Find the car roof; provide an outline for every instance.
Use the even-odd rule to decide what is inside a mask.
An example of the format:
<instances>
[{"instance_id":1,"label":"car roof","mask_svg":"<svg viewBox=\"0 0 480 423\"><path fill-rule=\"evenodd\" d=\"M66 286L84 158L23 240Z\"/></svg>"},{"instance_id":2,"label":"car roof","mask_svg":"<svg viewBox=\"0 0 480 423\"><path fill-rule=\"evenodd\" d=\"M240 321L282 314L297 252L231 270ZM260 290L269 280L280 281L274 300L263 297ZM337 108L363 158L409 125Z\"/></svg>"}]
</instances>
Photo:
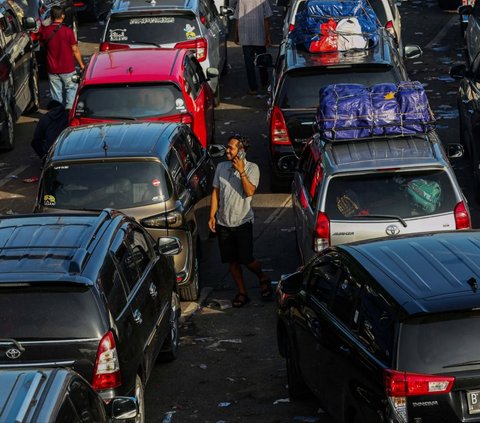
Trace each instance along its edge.
<instances>
[{"instance_id":1,"label":"car roof","mask_svg":"<svg viewBox=\"0 0 480 423\"><path fill-rule=\"evenodd\" d=\"M143 0L116 0L112 6L111 13L138 11L147 11L145 12L164 10L189 10L195 13L198 9L199 0L164 0L157 2L154 0L149 1Z\"/></svg>"},{"instance_id":2,"label":"car roof","mask_svg":"<svg viewBox=\"0 0 480 423\"><path fill-rule=\"evenodd\" d=\"M473 286L478 283L480 288L480 231L447 231L449 232L428 233L373 240L343 245L339 247L354 257L399 304L409 315L428 313L435 313L476 308L480 308L480 290Z\"/></svg>"},{"instance_id":3,"label":"car roof","mask_svg":"<svg viewBox=\"0 0 480 423\"><path fill-rule=\"evenodd\" d=\"M70 127L63 131L54 145L48 161L66 161L104 158L147 157L164 159L169 150L169 146L172 140L172 134L176 133L183 124L167 122L113 122L108 123Z\"/></svg>"},{"instance_id":4,"label":"car roof","mask_svg":"<svg viewBox=\"0 0 480 423\"><path fill-rule=\"evenodd\" d=\"M83 84L88 85L135 83L140 83L170 81L180 85L182 74L181 70L183 65L185 55L189 54L189 50L181 49L138 48L130 49L125 49L95 53L91 60L84 78Z\"/></svg>"},{"instance_id":5,"label":"car roof","mask_svg":"<svg viewBox=\"0 0 480 423\"><path fill-rule=\"evenodd\" d=\"M0 284L25 281L74 282L90 286L93 282L79 275L91 254L91 250L98 242L99 234L104 231L106 222L117 217L126 218L121 213L105 210L100 213L90 213L80 212L10 216L5 216L0 219Z\"/></svg>"}]
</instances>

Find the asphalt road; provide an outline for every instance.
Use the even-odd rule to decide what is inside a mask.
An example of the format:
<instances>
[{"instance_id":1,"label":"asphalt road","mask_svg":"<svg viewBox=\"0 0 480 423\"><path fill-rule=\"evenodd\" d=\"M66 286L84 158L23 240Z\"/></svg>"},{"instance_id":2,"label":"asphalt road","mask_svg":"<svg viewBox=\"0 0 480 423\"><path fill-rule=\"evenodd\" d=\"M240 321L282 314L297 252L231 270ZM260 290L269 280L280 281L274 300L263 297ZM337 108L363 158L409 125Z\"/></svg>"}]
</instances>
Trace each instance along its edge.
<instances>
[{"instance_id":1,"label":"asphalt road","mask_svg":"<svg viewBox=\"0 0 480 423\"><path fill-rule=\"evenodd\" d=\"M233 283L219 259L218 247L214 238L203 245L203 258L200 264L201 282L208 297L201 308L195 303L183 303L186 319L181 329L181 345L179 358L175 362L157 366L148 383L146 394L148 422L303 422L332 422L322 411L321 405L313 399L289 402L286 387L286 374L284 362L278 354L276 345L274 304L260 302L259 288L252 275L246 274L252 303L242 309L224 309L208 305L214 299L231 299L236 295ZM273 280L299 266L294 244L295 238L289 194L270 194L269 188L266 111L266 98L247 96L247 88L240 48L230 43L228 52L231 70L221 82L222 104L216 110L217 142L224 142L230 134L240 132L250 138L252 145L248 157L259 165L262 173L260 185L254 199L256 254ZM424 49L423 57L407 63L411 78L425 84L430 103L438 119L438 133L445 144L459 141L456 102L457 83L448 77L451 65L464 60L458 15L439 10L435 0L399 2L402 19L404 44L415 43ZM29 145L38 114L21 118L16 127L16 146L14 151L0 155L0 213L27 213L32 210L36 187L35 182L23 182L40 174L40 164ZM473 199L471 170L462 159L453 163L458 180L468 199L474 227L480 227L479 205ZM82 54L87 56L95 50L102 27L88 22L80 27L79 37ZM276 11L273 29L278 35L281 27L281 12ZM43 90L42 105L48 101ZM277 50L273 46L270 51L275 55Z\"/></svg>"}]
</instances>

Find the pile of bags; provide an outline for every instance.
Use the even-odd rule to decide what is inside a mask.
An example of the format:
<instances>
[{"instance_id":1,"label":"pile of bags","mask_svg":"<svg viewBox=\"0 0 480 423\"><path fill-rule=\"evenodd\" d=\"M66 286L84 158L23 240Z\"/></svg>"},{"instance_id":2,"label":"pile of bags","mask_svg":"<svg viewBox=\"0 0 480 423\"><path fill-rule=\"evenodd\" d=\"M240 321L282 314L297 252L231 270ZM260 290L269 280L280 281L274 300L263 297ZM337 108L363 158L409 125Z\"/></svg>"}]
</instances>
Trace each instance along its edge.
<instances>
[{"instance_id":1,"label":"pile of bags","mask_svg":"<svg viewBox=\"0 0 480 423\"><path fill-rule=\"evenodd\" d=\"M365 49L370 45L374 45L378 36L377 32L379 27L375 12L365 0L307 0L306 8L296 15L295 28L289 36L297 46L303 47L312 52L322 52L345 51L355 49Z\"/></svg>"},{"instance_id":2,"label":"pile of bags","mask_svg":"<svg viewBox=\"0 0 480 423\"><path fill-rule=\"evenodd\" d=\"M420 82L405 81L395 84L389 83L377 84L369 87L359 84L341 84L329 85L319 91L320 100L316 118L317 127L323 138L330 140L340 140L425 133L433 129L434 118L427 99L425 91Z\"/></svg>"}]
</instances>

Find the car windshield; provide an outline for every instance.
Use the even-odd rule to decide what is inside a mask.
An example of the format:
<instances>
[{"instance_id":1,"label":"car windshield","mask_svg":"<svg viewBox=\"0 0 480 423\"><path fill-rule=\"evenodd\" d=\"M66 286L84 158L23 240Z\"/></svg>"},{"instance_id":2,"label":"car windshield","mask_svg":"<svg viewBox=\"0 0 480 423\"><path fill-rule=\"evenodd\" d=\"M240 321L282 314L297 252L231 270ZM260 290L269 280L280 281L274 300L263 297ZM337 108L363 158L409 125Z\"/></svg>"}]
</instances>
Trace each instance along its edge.
<instances>
[{"instance_id":1,"label":"car windshield","mask_svg":"<svg viewBox=\"0 0 480 423\"><path fill-rule=\"evenodd\" d=\"M112 43L132 44L145 42L158 44L159 46L187 41L201 36L200 30L197 24L196 17L192 14L180 15L176 14L156 16L150 14L142 16L141 14L135 17L111 17L106 31L105 40Z\"/></svg>"},{"instance_id":2,"label":"car windshield","mask_svg":"<svg viewBox=\"0 0 480 423\"><path fill-rule=\"evenodd\" d=\"M281 89L279 100L279 104L282 109L297 108L316 108L319 103L319 89L331 84L344 83L352 83L352 79L358 84L362 84L369 86L380 83L395 83L401 80L400 76L391 66L379 66L377 67L368 67L326 68L320 68L313 70L290 71L285 77ZM324 57L320 53L318 57Z\"/></svg>"},{"instance_id":3,"label":"car windshield","mask_svg":"<svg viewBox=\"0 0 480 423\"><path fill-rule=\"evenodd\" d=\"M172 186L165 167L157 161L110 161L101 162L73 163L62 165L56 164L48 168L45 172L42 184L42 196L40 200L43 206L61 209L95 209L114 208L123 209L154 204L167 200L172 192Z\"/></svg>"},{"instance_id":4,"label":"car windshield","mask_svg":"<svg viewBox=\"0 0 480 423\"><path fill-rule=\"evenodd\" d=\"M411 319L404 323L400 327L398 347L398 369L405 371L432 374L463 370L480 369L480 360L478 352L480 347L477 336L480 330L480 311L442 313L442 315L432 315Z\"/></svg>"},{"instance_id":5,"label":"car windshield","mask_svg":"<svg viewBox=\"0 0 480 423\"><path fill-rule=\"evenodd\" d=\"M103 86L87 86L81 91L75 112L75 117L97 118L140 119L144 118L176 115L186 111L183 96L179 88L173 84L165 84L151 86L141 85L119 86L115 85Z\"/></svg>"},{"instance_id":6,"label":"car windshield","mask_svg":"<svg viewBox=\"0 0 480 423\"><path fill-rule=\"evenodd\" d=\"M433 215L443 213L452 213L457 202L452 184L448 174L444 170L417 171L419 170L398 173L380 172L365 175L337 176L331 179L328 185L325 209L328 216L333 220L344 220L371 215L397 216L404 219ZM350 200L356 205L348 209L348 213L341 205Z\"/></svg>"},{"instance_id":7,"label":"car windshield","mask_svg":"<svg viewBox=\"0 0 480 423\"><path fill-rule=\"evenodd\" d=\"M101 320L97 304L90 287L78 286L74 284L63 285L53 284L43 284L23 284L19 286L0 287L0 332L2 338L11 338L19 340L26 339L50 339L98 337L102 329L97 326Z\"/></svg>"}]
</instances>

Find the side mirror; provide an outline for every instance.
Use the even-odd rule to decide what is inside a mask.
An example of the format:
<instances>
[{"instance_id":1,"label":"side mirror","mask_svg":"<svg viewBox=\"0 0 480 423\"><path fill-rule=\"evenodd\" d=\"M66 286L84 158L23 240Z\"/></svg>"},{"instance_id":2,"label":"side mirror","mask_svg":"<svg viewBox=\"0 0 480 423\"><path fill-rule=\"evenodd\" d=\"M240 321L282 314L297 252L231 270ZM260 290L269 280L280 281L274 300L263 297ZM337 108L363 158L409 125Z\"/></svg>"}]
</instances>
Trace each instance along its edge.
<instances>
[{"instance_id":1,"label":"side mirror","mask_svg":"<svg viewBox=\"0 0 480 423\"><path fill-rule=\"evenodd\" d=\"M457 13L461 15L471 15L473 12L473 6L471 5L462 5L457 8Z\"/></svg>"},{"instance_id":2,"label":"side mirror","mask_svg":"<svg viewBox=\"0 0 480 423\"><path fill-rule=\"evenodd\" d=\"M233 16L234 12L234 9L230 7L226 6L221 6L220 9L220 14L224 16Z\"/></svg>"},{"instance_id":3,"label":"side mirror","mask_svg":"<svg viewBox=\"0 0 480 423\"><path fill-rule=\"evenodd\" d=\"M158 251L162 254L170 256L171 255L175 255L179 254L182 250L182 245L179 239L175 237L162 237L157 240Z\"/></svg>"},{"instance_id":4,"label":"side mirror","mask_svg":"<svg viewBox=\"0 0 480 423\"><path fill-rule=\"evenodd\" d=\"M423 53L422 49L417 45L406 45L404 48L404 58L409 59L415 59L420 57Z\"/></svg>"},{"instance_id":5,"label":"side mirror","mask_svg":"<svg viewBox=\"0 0 480 423\"><path fill-rule=\"evenodd\" d=\"M208 80L209 80L213 78L218 78L219 74L219 73L218 69L213 67L209 67L208 69L207 67L206 74Z\"/></svg>"},{"instance_id":6,"label":"side mirror","mask_svg":"<svg viewBox=\"0 0 480 423\"><path fill-rule=\"evenodd\" d=\"M254 63L256 67L272 68L273 66L273 62L272 55L269 53L264 53L256 56Z\"/></svg>"},{"instance_id":7,"label":"side mirror","mask_svg":"<svg viewBox=\"0 0 480 423\"><path fill-rule=\"evenodd\" d=\"M448 143L446 150L448 159L449 158L454 158L454 159L463 157L464 153L464 149L462 145L458 143Z\"/></svg>"},{"instance_id":8,"label":"side mirror","mask_svg":"<svg viewBox=\"0 0 480 423\"><path fill-rule=\"evenodd\" d=\"M132 419L138 416L138 403L135 397L116 397L109 403L107 411L109 415L113 420L117 420Z\"/></svg>"},{"instance_id":9,"label":"side mirror","mask_svg":"<svg viewBox=\"0 0 480 423\"><path fill-rule=\"evenodd\" d=\"M460 65L456 65L452 66L449 73L452 78L458 80L462 79L467 76L468 76L468 73L467 68L465 64L458 64Z\"/></svg>"},{"instance_id":10,"label":"side mirror","mask_svg":"<svg viewBox=\"0 0 480 423\"><path fill-rule=\"evenodd\" d=\"M72 82L76 83L74 84L79 84L80 80L81 80L81 76L77 74L76 74L71 77Z\"/></svg>"},{"instance_id":11,"label":"side mirror","mask_svg":"<svg viewBox=\"0 0 480 423\"><path fill-rule=\"evenodd\" d=\"M283 293L291 295L295 295L299 292L303 282L303 271L298 271L287 275L282 275L279 285Z\"/></svg>"},{"instance_id":12,"label":"side mirror","mask_svg":"<svg viewBox=\"0 0 480 423\"><path fill-rule=\"evenodd\" d=\"M210 146L209 144L207 151L210 157L213 158L220 158L226 155L226 147L223 145L215 144L211 144Z\"/></svg>"},{"instance_id":13,"label":"side mirror","mask_svg":"<svg viewBox=\"0 0 480 423\"><path fill-rule=\"evenodd\" d=\"M37 23L34 17L23 17L22 20L22 26L24 30L29 31L33 31L37 29Z\"/></svg>"}]
</instances>

